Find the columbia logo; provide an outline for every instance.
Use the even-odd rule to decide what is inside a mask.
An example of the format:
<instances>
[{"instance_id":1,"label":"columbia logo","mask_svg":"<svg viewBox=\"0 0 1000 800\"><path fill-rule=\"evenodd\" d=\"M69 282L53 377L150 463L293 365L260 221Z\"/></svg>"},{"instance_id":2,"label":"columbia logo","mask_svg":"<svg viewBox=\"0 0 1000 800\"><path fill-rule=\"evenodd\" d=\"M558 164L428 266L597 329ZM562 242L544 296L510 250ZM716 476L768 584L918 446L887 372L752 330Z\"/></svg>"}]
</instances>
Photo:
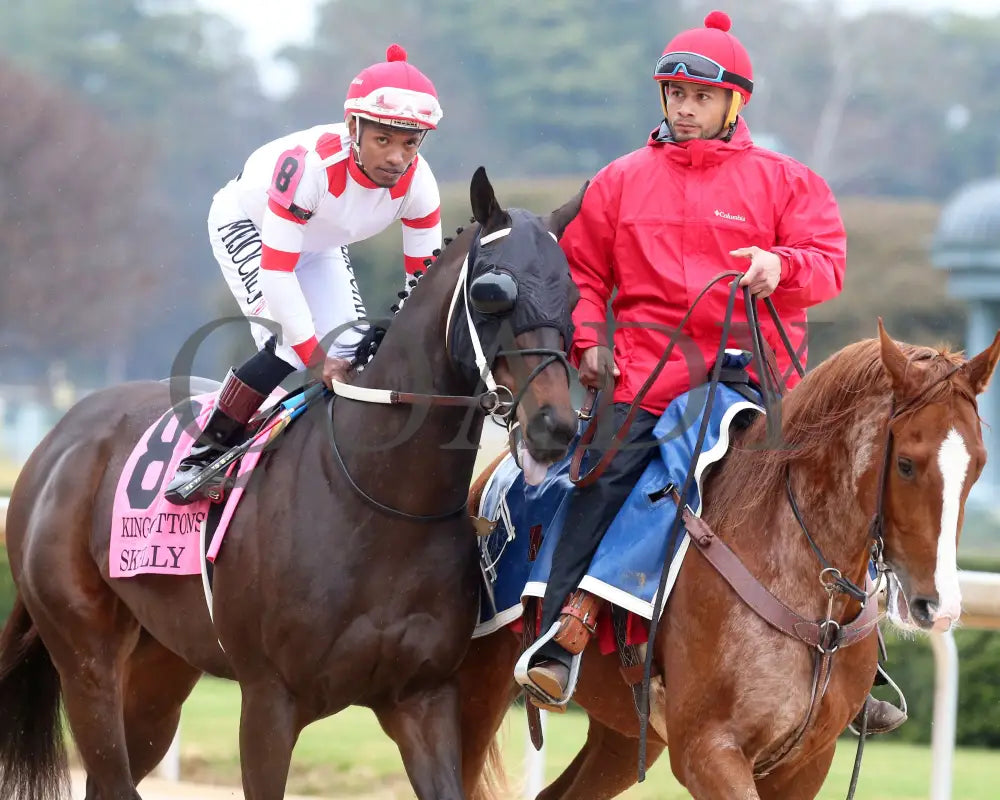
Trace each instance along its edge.
<instances>
[{"instance_id":1,"label":"columbia logo","mask_svg":"<svg viewBox=\"0 0 1000 800\"><path fill-rule=\"evenodd\" d=\"M713 212L716 217L724 218L728 220L746 222L745 216L735 214L731 214L717 209Z\"/></svg>"}]
</instances>

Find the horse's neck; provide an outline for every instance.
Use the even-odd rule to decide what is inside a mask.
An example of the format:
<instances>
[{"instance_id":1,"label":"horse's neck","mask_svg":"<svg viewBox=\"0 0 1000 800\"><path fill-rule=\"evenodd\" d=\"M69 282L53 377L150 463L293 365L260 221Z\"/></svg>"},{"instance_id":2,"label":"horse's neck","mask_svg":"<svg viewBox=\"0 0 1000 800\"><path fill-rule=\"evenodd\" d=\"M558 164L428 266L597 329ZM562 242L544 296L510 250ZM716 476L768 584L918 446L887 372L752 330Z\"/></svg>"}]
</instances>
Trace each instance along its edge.
<instances>
[{"instance_id":1,"label":"horse's neck","mask_svg":"<svg viewBox=\"0 0 1000 800\"><path fill-rule=\"evenodd\" d=\"M808 458L792 459L789 469L791 489L804 525L828 562L854 582L863 581L869 544L867 533L874 509L875 489L880 468L886 415L885 403L877 399L860 407L844 424L841 435L829 435L820 450L811 452ZM791 508L783 469L769 474L767 485L759 486L746 515L722 514L720 521L724 529L718 531L779 596L798 596L805 590L819 598L817 576L822 568ZM746 486L753 485L752 475L768 474L762 465L768 460L768 451L750 446L733 451L729 456L741 481L726 480L724 475L709 484L706 500L706 520L718 516L713 504L747 504ZM730 524L738 517L742 524Z\"/></svg>"},{"instance_id":2,"label":"horse's neck","mask_svg":"<svg viewBox=\"0 0 1000 800\"><path fill-rule=\"evenodd\" d=\"M404 498L394 502L393 495L401 498L411 493L415 484L419 484L432 507L415 509L416 513L434 513L447 504L458 505L471 480L483 418L482 412L468 407L430 406L389 406L338 400L334 416L337 434L352 438L370 449L345 453L349 468L383 486L382 503L406 505ZM440 258L394 319L374 359L358 378L358 386L426 394L471 395L477 387L453 367L446 348L447 315L462 264L442 264ZM379 443L391 443L390 447L379 447Z\"/></svg>"},{"instance_id":3,"label":"horse's neck","mask_svg":"<svg viewBox=\"0 0 1000 800\"><path fill-rule=\"evenodd\" d=\"M414 289L410 299L406 301L387 331L376 358L367 366L357 382L361 386L413 392L443 394L469 394L475 389L452 366L447 352L446 331L448 314L462 264L460 260L447 259L452 263L445 263L440 259Z\"/></svg>"}]
</instances>

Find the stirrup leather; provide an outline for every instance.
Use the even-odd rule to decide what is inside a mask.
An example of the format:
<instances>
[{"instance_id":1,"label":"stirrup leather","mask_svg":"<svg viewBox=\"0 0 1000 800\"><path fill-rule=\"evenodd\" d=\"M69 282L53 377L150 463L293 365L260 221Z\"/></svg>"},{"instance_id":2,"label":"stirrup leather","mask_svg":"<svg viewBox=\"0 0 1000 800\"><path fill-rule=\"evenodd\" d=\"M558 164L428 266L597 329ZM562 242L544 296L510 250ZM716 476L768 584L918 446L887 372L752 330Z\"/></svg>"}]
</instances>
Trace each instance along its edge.
<instances>
[{"instance_id":1,"label":"stirrup leather","mask_svg":"<svg viewBox=\"0 0 1000 800\"><path fill-rule=\"evenodd\" d=\"M584 651L591 637L596 631L597 618L603 605L602 599L582 589L578 589L568 597L566 604L562 609L559 621L560 628L553 638L555 642L568 652L575 655Z\"/></svg>"}]
</instances>

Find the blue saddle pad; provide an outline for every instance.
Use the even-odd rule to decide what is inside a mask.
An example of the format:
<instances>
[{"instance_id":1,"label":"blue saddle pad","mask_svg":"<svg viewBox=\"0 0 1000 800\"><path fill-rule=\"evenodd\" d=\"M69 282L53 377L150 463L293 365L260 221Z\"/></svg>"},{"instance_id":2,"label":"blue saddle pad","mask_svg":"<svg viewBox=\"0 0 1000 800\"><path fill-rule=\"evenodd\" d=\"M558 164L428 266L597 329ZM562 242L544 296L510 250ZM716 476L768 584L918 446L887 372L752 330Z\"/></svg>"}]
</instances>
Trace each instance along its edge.
<instances>
[{"instance_id":1,"label":"blue saddle pad","mask_svg":"<svg viewBox=\"0 0 1000 800\"><path fill-rule=\"evenodd\" d=\"M653 430L659 443L659 456L650 462L606 533L580 586L612 603L651 620L656 590L659 584L676 507L667 488L673 485L679 493L690 466L708 396L707 385L682 394L670 404ZM582 425L565 459L551 466L541 485L529 487L511 456L503 460L486 486L478 513L497 523L492 533L481 540L483 587L476 636L486 635L520 617L522 596L543 596L553 557L574 487L568 477L572 455L584 429ZM729 386L720 383L712 408L705 442L695 470L695 480L685 502L700 515L702 482L707 468L722 459L729 447L731 425L739 413L749 410L763 413L763 407ZM670 564L666 591L669 595L689 539L679 535Z\"/></svg>"}]
</instances>

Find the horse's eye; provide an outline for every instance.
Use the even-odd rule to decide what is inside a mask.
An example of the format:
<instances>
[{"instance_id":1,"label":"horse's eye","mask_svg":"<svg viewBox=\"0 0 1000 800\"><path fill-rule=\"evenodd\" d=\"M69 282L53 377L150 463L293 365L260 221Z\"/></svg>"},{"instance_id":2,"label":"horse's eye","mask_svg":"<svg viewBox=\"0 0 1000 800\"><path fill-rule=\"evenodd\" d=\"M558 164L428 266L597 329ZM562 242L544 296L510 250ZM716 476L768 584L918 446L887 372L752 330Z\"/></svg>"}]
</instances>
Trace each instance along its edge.
<instances>
[{"instance_id":1,"label":"horse's eye","mask_svg":"<svg viewBox=\"0 0 1000 800\"><path fill-rule=\"evenodd\" d=\"M909 481L915 477L915 468L912 460L904 456L899 456L897 459L897 468L900 476Z\"/></svg>"}]
</instances>

